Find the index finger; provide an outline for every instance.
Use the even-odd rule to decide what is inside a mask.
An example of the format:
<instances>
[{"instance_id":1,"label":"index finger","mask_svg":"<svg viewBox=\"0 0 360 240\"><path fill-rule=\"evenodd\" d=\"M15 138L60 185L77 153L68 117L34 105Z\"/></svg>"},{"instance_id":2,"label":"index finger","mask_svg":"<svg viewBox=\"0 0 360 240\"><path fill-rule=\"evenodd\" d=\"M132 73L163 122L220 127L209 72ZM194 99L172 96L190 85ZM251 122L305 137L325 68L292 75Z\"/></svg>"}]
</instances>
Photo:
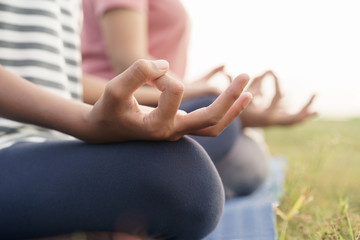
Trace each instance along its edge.
<instances>
[{"instance_id":1,"label":"index finger","mask_svg":"<svg viewBox=\"0 0 360 240\"><path fill-rule=\"evenodd\" d=\"M182 98L184 90L184 86L180 81L165 75L154 81L155 86L162 92L159 98L158 103L158 107L154 111L154 112L160 121L164 121L173 119L179 108Z\"/></svg>"},{"instance_id":2,"label":"index finger","mask_svg":"<svg viewBox=\"0 0 360 240\"><path fill-rule=\"evenodd\" d=\"M182 117L182 121L178 123L179 132L180 131L196 130L214 125L221 121L224 116L229 110L234 103L239 97L249 80L249 76L246 74L242 74L235 78L231 85L227 89L209 106L204 108L198 109Z\"/></svg>"},{"instance_id":3,"label":"index finger","mask_svg":"<svg viewBox=\"0 0 360 240\"><path fill-rule=\"evenodd\" d=\"M243 92L239 98L232 106L222 119L215 125L205 128L193 131L188 134L194 135L201 136L216 136L222 132L225 128L235 120L251 101L252 97L251 93L247 92Z\"/></svg>"}]
</instances>

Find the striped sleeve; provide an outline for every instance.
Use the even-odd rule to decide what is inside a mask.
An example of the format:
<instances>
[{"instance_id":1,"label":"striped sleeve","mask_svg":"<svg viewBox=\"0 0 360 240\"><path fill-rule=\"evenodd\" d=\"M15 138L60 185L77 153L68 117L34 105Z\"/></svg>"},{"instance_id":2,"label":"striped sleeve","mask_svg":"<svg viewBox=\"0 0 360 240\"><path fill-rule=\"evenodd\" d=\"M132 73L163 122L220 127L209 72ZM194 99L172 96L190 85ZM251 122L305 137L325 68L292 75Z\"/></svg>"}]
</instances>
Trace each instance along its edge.
<instances>
[{"instance_id":1,"label":"striped sleeve","mask_svg":"<svg viewBox=\"0 0 360 240\"><path fill-rule=\"evenodd\" d=\"M79 37L80 27L75 19L79 14L72 10L74 4L65 4L71 1L59 1L63 2L62 6L58 6L57 1L41 0L19 0L15 1L9 0L0 0L0 63L11 71L53 92L68 98L73 96L79 99L81 96L81 89L78 84L81 73L80 65L81 59L79 51L80 47L80 42Z\"/></svg>"},{"instance_id":2,"label":"striped sleeve","mask_svg":"<svg viewBox=\"0 0 360 240\"><path fill-rule=\"evenodd\" d=\"M69 99L81 100L82 96L82 88L80 83L81 73L81 65L80 42L81 5L79 0L0 0L0 64L10 71L47 90L53 93ZM0 118L0 148L18 140L30 139L38 141L40 139L49 139L51 135L58 139L60 135L54 131L33 126Z\"/></svg>"}]
</instances>

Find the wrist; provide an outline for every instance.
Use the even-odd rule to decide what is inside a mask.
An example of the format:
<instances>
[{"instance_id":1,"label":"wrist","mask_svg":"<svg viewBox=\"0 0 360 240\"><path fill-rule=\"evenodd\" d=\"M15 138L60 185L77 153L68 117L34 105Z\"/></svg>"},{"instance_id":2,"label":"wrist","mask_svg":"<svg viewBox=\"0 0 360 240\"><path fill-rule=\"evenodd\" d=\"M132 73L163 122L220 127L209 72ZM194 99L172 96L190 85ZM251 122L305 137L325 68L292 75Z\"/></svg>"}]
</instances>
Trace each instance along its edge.
<instances>
[{"instance_id":1,"label":"wrist","mask_svg":"<svg viewBox=\"0 0 360 240\"><path fill-rule=\"evenodd\" d=\"M53 119L50 120L51 124L50 128L55 129L62 132L77 138L85 141L88 134L92 134L89 131L89 126L88 115L92 108L92 106L88 104L71 100L67 100L62 103L64 103L63 107L60 106L59 108L55 109L55 113L53 115Z\"/></svg>"},{"instance_id":2,"label":"wrist","mask_svg":"<svg viewBox=\"0 0 360 240\"><path fill-rule=\"evenodd\" d=\"M69 134L77 138L86 142L90 142L90 139L94 138L96 135L94 132L94 128L91 119L91 112L93 108L93 105L90 105L81 103L77 106L76 111L69 123Z\"/></svg>"}]
</instances>

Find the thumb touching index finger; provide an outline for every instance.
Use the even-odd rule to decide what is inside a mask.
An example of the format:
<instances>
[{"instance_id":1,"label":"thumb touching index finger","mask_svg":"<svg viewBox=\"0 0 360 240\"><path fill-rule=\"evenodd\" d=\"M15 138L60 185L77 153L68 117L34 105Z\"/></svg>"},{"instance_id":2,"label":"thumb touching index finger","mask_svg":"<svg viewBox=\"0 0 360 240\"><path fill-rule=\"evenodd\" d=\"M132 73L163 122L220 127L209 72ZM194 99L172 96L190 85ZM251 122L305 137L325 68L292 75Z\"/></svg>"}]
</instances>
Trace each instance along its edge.
<instances>
[{"instance_id":1,"label":"thumb touching index finger","mask_svg":"<svg viewBox=\"0 0 360 240\"><path fill-rule=\"evenodd\" d=\"M126 70L110 81L113 88L117 89L119 95L126 98L132 95L137 89L143 85L148 81L154 80L164 75L169 70L169 65L167 61L163 60L155 60L155 61L140 59L135 62Z\"/></svg>"}]
</instances>

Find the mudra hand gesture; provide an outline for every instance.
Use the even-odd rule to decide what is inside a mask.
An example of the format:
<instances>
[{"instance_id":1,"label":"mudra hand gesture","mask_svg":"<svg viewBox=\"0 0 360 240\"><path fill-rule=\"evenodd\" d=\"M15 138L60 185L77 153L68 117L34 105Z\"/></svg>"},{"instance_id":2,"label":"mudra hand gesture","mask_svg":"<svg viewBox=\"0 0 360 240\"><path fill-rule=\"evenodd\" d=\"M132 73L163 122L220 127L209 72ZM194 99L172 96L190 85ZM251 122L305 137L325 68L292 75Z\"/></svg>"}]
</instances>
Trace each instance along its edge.
<instances>
[{"instance_id":1,"label":"mudra hand gesture","mask_svg":"<svg viewBox=\"0 0 360 240\"><path fill-rule=\"evenodd\" d=\"M290 113L285 110L281 105L282 95L279 83L278 78L274 72L269 70L260 75L255 77L247 89L255 97L263 95L261 88L262 84L264 78L269 75L273 77L275 88L275 93L273 97L269 106L265 108L253 103L250 104L247 109L243 112L241 116L242 122L244 126L257 127L262 127L278 125L285 126L293 125L304 121L317 114L316 112L309 110L312 104L315 97L315 95L312 95L306 104L296 113Z\"/></svg>"},{"instance_id":2,"label":"mudra hand gesture","mask_svg":"<svg viewBox=\"0 0 360 240\"><path fill-rule=\"evenodd\" d=\"M190 113L186 113L178 110L181 102L184 90L183 84L179 81L166 75L169 67L168 63L163 60L152 61L144 60L138 60L127 70L110 81L107 85L104 93L101 97L85 116L87 120L85 126L88 130L80 138L88 142L100 143L107 142L113 142L133 140L176 140L187 134L206 136L217 136L239 115L252 99L251 93L241 93L249 80L248 75L244 74L237 76L230 86L223 92L219 96L211 105L205 108L198 109ZM153 108L139 105L133 95L134 91L146 83L154 85L162 92L159 99L157 108Z\"/></svg>"}]
</instances>

